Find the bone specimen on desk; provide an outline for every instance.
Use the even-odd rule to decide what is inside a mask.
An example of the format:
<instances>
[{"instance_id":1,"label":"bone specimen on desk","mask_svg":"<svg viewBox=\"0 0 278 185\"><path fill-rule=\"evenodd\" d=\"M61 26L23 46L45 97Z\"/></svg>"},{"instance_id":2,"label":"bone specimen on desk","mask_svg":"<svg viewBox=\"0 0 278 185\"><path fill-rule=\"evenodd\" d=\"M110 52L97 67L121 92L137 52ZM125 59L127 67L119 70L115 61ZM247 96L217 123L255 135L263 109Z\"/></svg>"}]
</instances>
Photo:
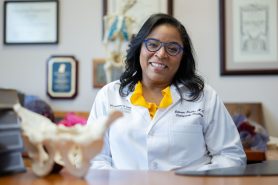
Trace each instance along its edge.
<instances>
[{"instance_id":1,"label":"bone specimen on desk","mask_svg":"<svg viewBox=\"0 0 278 185\"><path fill-rule=\"evenodd\" d=\"M51 171L56 163L65 167L66 170L71 174L78 177L84 177L89 169L90 160L100 152L103 144L103 136L107 128L118 118L122 116L122 112L112 112L109 116L97 120L93 123L82 125L78 124L72 127L66 127L62 125L57 125L49 120L49 119L41 115L31 111L23 107L19 104L14 105L14 109L21 121L22 134L27 152L32 161L32 171L38 176L47 176Z\"/></svg>"}]
</instances>

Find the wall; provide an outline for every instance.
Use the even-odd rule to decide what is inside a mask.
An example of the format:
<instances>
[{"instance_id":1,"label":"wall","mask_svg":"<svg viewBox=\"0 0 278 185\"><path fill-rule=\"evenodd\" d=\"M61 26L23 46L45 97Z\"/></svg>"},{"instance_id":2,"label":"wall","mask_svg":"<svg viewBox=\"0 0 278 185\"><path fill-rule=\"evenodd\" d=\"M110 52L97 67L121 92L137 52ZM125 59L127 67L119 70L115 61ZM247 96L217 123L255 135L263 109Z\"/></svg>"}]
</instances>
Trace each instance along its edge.
<instances>
[{"instance_id":1,"label":"wall","mask_svg":"<svg viewBox=\"0 0 278 185\"><path fill-rule=\"evenodd\" d=\"M105 50L101 43L102 9L102 1L97 0L60 0L60 41L58 45L20 46L7 46L0 43L0 87L11 88L15 88L25 93L37 95L52 105L54 110L69 110L89 111L94 99L97 89L92 88L92 62L93 58L100 58L105 56ZM266 124L271 135L278 136L278 116L277 112L278 102L277 96L278 88L278 75L266 76L229 76L221 77L219 71L219 29L218 0L174 0L174 14L186 27L192 39L196 52L198 64L198 70L208 83L214 87L225 102L262 102ZM73 100L52 100L46 94L46 64L47 58L52 55L74 55L79 61L79 77L78 96ZM3 7L0 8L0 25L3 25ZM2 43L3 28L0 31L1 38L0 42Z\"/></svg>"}]
</instances>

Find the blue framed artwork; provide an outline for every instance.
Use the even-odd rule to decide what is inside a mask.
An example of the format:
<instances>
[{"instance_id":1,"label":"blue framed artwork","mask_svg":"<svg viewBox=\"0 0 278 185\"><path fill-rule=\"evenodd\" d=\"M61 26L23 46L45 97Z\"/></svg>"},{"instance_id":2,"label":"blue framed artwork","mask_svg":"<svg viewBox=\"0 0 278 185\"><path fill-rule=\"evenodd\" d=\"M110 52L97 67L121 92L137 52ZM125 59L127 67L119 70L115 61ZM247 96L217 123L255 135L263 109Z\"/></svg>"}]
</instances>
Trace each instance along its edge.
<instances>
[{"instance_id":1,"label":"blue framed artwork","mask_svg":"<svg viewBox=\"0 0 278 185\"><path fill-rule=\"evenodd\" d=\"M57 99L70 99L74 98L77 94L78 76L78 61L72 56L52 56L48 59L47 64L47 93L50 98Z\"/></svg>"}]
</instances>

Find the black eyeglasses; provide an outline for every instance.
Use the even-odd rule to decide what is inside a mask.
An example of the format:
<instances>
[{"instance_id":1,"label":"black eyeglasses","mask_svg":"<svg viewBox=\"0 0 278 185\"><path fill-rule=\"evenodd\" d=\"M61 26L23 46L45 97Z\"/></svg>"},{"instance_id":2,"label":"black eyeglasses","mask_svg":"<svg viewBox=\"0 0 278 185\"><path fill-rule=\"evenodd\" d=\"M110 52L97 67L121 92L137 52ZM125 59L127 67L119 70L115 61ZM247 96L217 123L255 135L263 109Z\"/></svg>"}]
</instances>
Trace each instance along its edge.
<instances>
[{"instance_id":1,"label":"black eyeglasses","mask_svg":"<svg viewBox=\"0 0 278 185\"><path fill-rule=\"evenodd\" d=\"M152 52L156 52L157 51L163 46L168 54L172 56L175 56L185 49L179 44L175 42L162 42L159 40L152 38L148 38L144 40L145 47L146 47L148 51Z\"/></svg>"}]
</instances>

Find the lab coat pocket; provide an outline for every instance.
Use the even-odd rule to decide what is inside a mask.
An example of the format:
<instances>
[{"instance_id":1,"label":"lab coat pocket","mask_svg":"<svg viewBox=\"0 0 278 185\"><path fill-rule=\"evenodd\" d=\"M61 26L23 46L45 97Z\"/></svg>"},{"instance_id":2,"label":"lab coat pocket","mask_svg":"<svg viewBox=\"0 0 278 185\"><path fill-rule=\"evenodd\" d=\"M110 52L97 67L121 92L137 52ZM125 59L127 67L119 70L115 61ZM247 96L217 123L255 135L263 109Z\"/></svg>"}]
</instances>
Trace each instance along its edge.
<instances>
[{"instance_id":1,"label":"lab coat pocket","mask_svg":"<svg viewBox=\"0 0 278 185\"><path fill-rule=\"evenodd\" d=\"M179 165L185 165L192 161L196 160L202 156L205 149L204 139L201 125L195 125L177 124L177 123L172 125L170 133L170 146L171 152L170 156L171 160Z\"/></svg>"}]
</instances>

